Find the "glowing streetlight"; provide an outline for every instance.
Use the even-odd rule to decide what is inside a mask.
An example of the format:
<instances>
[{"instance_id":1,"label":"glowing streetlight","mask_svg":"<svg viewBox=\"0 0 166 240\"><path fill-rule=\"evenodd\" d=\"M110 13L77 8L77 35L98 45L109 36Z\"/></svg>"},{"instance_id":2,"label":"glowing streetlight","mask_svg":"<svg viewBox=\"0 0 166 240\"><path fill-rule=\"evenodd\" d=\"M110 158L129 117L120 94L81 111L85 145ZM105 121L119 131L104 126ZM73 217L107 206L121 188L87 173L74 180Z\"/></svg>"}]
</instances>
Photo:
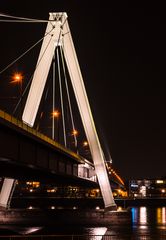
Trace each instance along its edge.
<instances>
[{"instance_id":1,"label":"glowing streetlight","mask_svg":"<svg viewBox=\"0 0 166 240\"><path fill-rule=\"evenodd\" d=\"M24 78L22 73L19 73L17 72L13 74L11 78L12 79L10 83L15 84L19 84L20 86L20 99L22 96L22 88L23 78Z\"/></svg>"},{"instance_id":2,"label":"glowing streetlight","mask_svg":"<svg viewBox=\"0 0 166 240\"><path fill-rule=\"evenodd\" d=\"M11 83L22 83L23 77L22 73L14 73L13 77L12 75L12 79Z\"/></svg>"},{"instance_id":3,"label":"glowing streetlight","mask_svg":"<svg viewBox=\"0 0 166 240\"><path fill-rule=\"evenodd\" d=\"M78 154L78 147L77 149L78 145L77 147L78 142L77 141L78 131L75 129L74 128L71 135L73 136L74 140L75 149Z\"/></svg>"},{"instance_id":4,"label":"glowing streetlight","mask_svg":"<svg viewBox=\"0 0 166 240\"><path fill-rule=\"evenodd\" d=\"M15 112L19 104L20 104L20 109L22 112L22 91L23 79L24 77L22 73L21 72L17 72L15 73L11 76L11 80L10 83L13 84L17 84L19 87L19 100L14 110L14 112Z\"/></svg>"},{"instance_id":5,"label":"glowing streetlight","mask_svg":"<svg viewBox=\"0 0 166 240\"><path fill-rule=\"evenodd\" d=\"M72 134L73 136L77 136L78 135L78 131L75 129L73 129Z\"/></svg>"},{"instance_id":6,"label":"glowing streetlight","mask_svg":"<svg viewBox=\"0 0 166 240\"><path fill-rule=\"evenodd\" d=\"M58 118L60 116L60 112L57 110L53 111L52 114L53 118Z\"/></svg>"},{"instance_id":7,"label":"glowing streetlight","mask_svg":"<svg viewBox=\"0 0 166 240\"><path fill-rule=\"evenodd\" d=\"M88 142L86 141L84 141L83 144L84 147L88 146Z\"/></svg>"},{"instance_id":8,"label":"glowing streetlight","mask_svg":"<svg viewBox=\"0 0 166 240\"><path fill-rule=\"evenodd\" d=\"M61 113L57 110L54 110L52 113L52 139L54 139L55 135L54 133L55 129L55 125L54 120L57 119L57 140L58 138L58 121L60 114Z\"/></svg>"}]
</instances>

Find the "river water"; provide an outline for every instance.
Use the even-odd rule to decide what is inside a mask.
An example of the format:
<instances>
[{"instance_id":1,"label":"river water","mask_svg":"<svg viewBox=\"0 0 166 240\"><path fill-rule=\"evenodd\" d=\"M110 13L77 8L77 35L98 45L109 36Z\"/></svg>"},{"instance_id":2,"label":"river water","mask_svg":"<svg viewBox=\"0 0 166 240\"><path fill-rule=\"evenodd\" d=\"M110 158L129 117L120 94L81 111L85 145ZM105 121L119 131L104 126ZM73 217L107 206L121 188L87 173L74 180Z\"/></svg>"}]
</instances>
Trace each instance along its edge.
<instances>
[{"instance_id":1,"label":"river water","mask_svg":"<svg viewBox=\"0 0 166 240\"><path fill-rule=\"evenodd\" d=\"M69 239L76 240L101 240L99 239L108 240L161 240L166 239L166 207L131 207L132 217L132 222L131 226L126 226L120 225L100 227L100 226L96 227L80 226L75 227L75 226L70 227L66 226L62 226L61 228L53 226L52 227L40 226L27 227L11 226L0 226L0 238L6 240L4 239L31 239L35 240L39 239L46 240L54 240L52 239L60 240L60 239L64 240ZM9 238L9 235L14 237Z\"/></svg>"}]
</instances>

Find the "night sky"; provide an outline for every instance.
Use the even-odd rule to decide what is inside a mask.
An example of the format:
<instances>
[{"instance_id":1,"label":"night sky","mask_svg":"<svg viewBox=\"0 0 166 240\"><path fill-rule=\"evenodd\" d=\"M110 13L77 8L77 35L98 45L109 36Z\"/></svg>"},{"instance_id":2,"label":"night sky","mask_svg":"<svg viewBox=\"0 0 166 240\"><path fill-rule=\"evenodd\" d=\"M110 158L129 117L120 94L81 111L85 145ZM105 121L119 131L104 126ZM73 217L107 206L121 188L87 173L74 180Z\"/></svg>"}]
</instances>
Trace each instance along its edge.
<instances>
[{"instance_id":1,"label":"night sky","mask_svg":"<svg viewBox=\"0 0 166 240\"><path fill-rule=\"evenodd\" d=\"M166 115L165 111L166 99L165 72L165 36L164 7L157 2L147 1L96 1L52 0L42 1L38 0L32 1L17 1L1 0L0 7L0 12L16 16L41 19L48 19L48 12L67 12L69 24L90 102L99 135L104 149L110 152L113 162L113 166L124 179L139 178L154 178L166 176L165 166L166 154ZM1 27L0 50L0 70L1 70L30 46L43 36L46 25L42 24L25 24L21 26L17 24L10 23L0 23ZM25 58L25 63L11 67L10 72L15 71L14 67L23 72L29 78L32 66L36 63L38 55L32 52L32 56ZM9 74L9 69L8 72L0 76L0 93L8 91L4 82Z\"/></svg>"}]
</instances>

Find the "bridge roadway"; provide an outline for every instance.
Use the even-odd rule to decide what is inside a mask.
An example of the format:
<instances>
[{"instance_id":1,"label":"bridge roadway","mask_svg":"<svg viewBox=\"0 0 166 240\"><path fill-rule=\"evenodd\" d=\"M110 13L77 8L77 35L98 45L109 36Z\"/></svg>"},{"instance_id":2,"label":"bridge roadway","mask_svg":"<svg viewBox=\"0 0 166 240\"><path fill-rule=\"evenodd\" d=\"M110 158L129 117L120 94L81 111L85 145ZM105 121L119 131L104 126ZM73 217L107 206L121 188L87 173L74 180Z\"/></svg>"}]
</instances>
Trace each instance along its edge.
<instances>
[{"instance_id":1,"label":"bridge roadway","mask_svg":"<svg viewBox=\"0 0 166 240\"><path fill-rule=\"evenodd\" d=\"M84 163L84 159L80 156L66 148L65 147L39 132L31 128L22 122L12 116L1 110L0 111L0 177L10 177L22 180L26 180L35 179L47 181L48 180L54 180L58 183L76 184L80 185L89 186L96 186L96 183L87 179L82 178L78 177L78 164Z\"/></svg>"}]
</instances>

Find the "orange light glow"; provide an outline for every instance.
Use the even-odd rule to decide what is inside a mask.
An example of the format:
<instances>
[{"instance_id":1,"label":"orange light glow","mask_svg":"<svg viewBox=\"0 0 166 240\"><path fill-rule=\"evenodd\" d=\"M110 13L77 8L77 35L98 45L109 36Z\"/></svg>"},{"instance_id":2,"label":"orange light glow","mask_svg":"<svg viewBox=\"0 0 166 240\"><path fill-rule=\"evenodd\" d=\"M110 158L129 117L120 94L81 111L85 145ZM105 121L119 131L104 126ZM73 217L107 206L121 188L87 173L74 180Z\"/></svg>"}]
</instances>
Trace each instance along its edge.
<instances>
[{"instance_id":1,"label":"orange light glow","mask_svg":"<svg viewBox=\"0 0 166 240\"><path fill-rule=\"evenodd\" d=\"M56 110L52 112L52 116L55 118L58 118L60 114L61 113L57 110Z\"/></svg>"},{"instance_id":2,"label":"orange light glow","mask_svg":"<svg viewBox=\"0 0 166 240\"><path fill-rule=\"evenodd\" d=\"M125 185L124 182L120 176L116 173L114 169L110 169L110 167L108 168L109 170L109 174L111 174L112 173L118 180L122 185Z\"/></svg>"},{"instance_id":3,"label":"orange light glow","mask_svg":"<svg viewBox=\"0 0 166 240\"><path fill-rule=\"evenodd\" d=\"M22 83L23 77L22 73L14 73L13 77L12 75L12 79L11 83Z\"/></svg>"},{"instance_id":4,"label":"orange light glow","mask_svg":"<svg viewBox=\"0 0 166 240\"><path fill-rule=\"evenodd\" d=\"M72 133L72 135L76 136L77 134L78 136L78 131L74 129Z\"/></svg>"}]
</instances>

